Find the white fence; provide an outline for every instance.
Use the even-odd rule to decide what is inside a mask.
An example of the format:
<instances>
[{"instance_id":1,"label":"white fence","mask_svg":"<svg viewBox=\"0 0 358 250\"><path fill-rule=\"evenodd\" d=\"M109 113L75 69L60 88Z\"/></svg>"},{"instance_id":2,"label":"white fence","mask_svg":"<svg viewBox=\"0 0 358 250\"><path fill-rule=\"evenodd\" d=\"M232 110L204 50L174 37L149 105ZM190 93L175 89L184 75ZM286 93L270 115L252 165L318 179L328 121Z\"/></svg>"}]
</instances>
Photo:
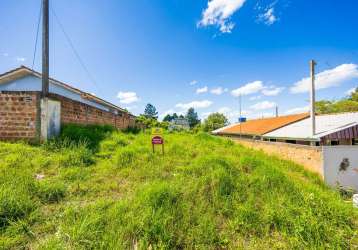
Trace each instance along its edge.
<instances>
[{"instance_id":1,"label":"white fence","mask_svg":"<svg viewBox=\"0 0 358 250\"><path fill-rule=\"evenodd\" d=\"M331 186L335 186L339 185L345 188L351 188L358 191L358 146L345 146L342 145L338 146L323 146L323 156L322 154L323 161L324 179L327 184Z\"/></svg>"}]
</instances>

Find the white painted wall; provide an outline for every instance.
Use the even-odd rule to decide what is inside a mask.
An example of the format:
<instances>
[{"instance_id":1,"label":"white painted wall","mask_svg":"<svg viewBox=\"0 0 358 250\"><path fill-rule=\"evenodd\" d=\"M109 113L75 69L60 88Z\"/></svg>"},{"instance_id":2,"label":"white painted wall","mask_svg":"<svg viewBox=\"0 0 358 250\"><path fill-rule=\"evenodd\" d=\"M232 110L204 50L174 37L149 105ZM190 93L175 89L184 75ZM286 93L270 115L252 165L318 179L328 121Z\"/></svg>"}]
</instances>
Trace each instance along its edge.
<instances>
[{"instance_id":1,"label":"white painted wall","mask_svg":"<svg viewBox=\"0 0 358 250\"><path fill-rule=\"evenodd\" d=\"M19 79L2 84L0 84L0 91L41 91L42 87L41 79L37 77L30 75ZM87 99L82 98L80 94L71 91L61 86L56 85L50 82L49 88L49 92L60 95L79 102L84 103L102 110L109 111L109 108L105 106Z\"/></svg>"},{"instance_id":2,"label":"white painted wall","mask_svg":"<svg viewBox=\"0 0 358 250\"><path fill-rule=\"evenodd\" d=\"M331 186L335 186L338 184L346 188L350 188L354 189L358 192L358 146L345 146L342 145L338 146L323 146L322 157L323 155L323 161L324 179L327 184Z\"/></svg>"}]
</instances>

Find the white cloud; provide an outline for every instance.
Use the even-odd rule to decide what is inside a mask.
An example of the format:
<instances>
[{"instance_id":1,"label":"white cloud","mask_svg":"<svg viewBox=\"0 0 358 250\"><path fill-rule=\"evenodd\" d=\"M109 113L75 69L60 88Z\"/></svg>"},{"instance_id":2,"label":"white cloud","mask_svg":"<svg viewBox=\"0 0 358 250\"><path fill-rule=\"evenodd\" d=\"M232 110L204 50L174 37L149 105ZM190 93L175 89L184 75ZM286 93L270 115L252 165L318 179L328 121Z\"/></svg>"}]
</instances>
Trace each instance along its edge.
<instances>
[{"instance_id":1,"label":"white cloud","mask_svg":"<svg viewBox=\"0 0 358 250\"><path fill-rule=\"evenodd\" d=\"M248 99L251 101L258 100L262 98L262 96L260 95L256 96L253 96Z\"/></svg>"},{"instance_id":2,"label":"white cloud","mask_svg":"<svg viewBox=\"0 0 358 250\"><path fill-rule=\"evenodd\" d=\"M199 82L197 80L193 80L189 83L192 87L192 85L195 85Z\"/></svg>"},{"instance_id":3,"label":"white cloud","mask_svg":"<svg viewBox=\"0 0 358 250\"><path fill-rule=\"evenodd\" d=\"M212 102L208 100L204 100L202 101L193 101L189 103L177 103L175 107L183 109L195 108L198 109L202 108L206 108L212 105Z\"/></svg>"},{"instance_id":4,"label":"white cloud","mask_svg":"<svg viewBox=\"0 0 358 250\"><path fill-rule=\"evenodd\" d=\"M269 26L275 23L279 19L275 16L274 11L275 13L274 7L269 7L271 8L266 9L266 11L258 16L258 21L260 21L264 23Z\"/></svg>"},{"instance_id":5,"label":"white cloud","mask_svg":"<svg viewBox=\"0 0 358 250\"><path fill-rule=\"evenodd\" d=\"M234 110L228 107L223 107L217 110L219 111L216 112L224 114L231 122L237 122L238 119L240 115L240 113L238 109ZM242 110L241 112L241 116L248 116L253 113L249 110Z\"/></svg>"},{"instance_id":6,"label":"white cloud","mask_svg":"<svg viewBox=\"0 0 358 250\"><path fill-rule=\"evenodd\" d=\"M353 93L355 92L356 88L352 88L348 90L348 92L347 90L345 94L348 96L349 96Z\"/></svg>"},{"instance_id":7,"label":"white cloud","mask_svg":"<svg viewBox=\"0 0 358 250\"><path fill-rule=\"evenodd\" d=\"M331 69L329 69L317 74L316 77L315 86L316 90L323 89L331 87L338 86L345 81L352 80L350 79L358 78L358 65L354 64L343 64ZM310 87L311 81L310 77L307 77L293 84L293 87L290 89L292 93L299 93L310 92Z\"/></svg>"},{"instance_id":8,"label":"white cloud","mask_svg":"<svg viewBox=\"0 0 358 250\"><path fill-rule=\"evenodd\" d=\"M247 95L256 93L264 89L265 88L262 83L262 81L256 81L248 83L243 86L238 88L231 91L231 94L236 97L242 95Z\"/></svg>"},{"instance_id":9,"label":"white cloud","mask_svg":"<svg viewBox=\"0 0 358 250\"><path fill-rule=\"evenodd\" d=\"M208 87L206 85L205 87L199 88L196 90L197 95L198 94L202 93L206 93L208 91Z\"/></svg>"},{"instance_id":10,"label":"white cloud","mask_svg":"<svg viewBox=\"0 0 358 250\"><path fill-rule=\"evenodd\" d=\"M139 99L136 93L134 92L119 92L117 96L117 98L121 99L120 100L120 103L126 104L135 103L133 102L138 102L139 100Z\"/></svg>"},{"instance_id":11,"label":"white cloud","mask_svg":"<svg viewBox=\"0 0 358 250\"><path fill-rule=\"evenodd\" d=\"M223 107L219 109L218 112L224 114L228 114L231 110L231 108L227 107Z\"/></svg>"},{"instance_id":12,"label":"white cloud","mask_svg":"<svg viewBox=\"0 0 358 250\"><path fill-rule=\"evenodd\" d=\"M238 10L243 6L246 0L209 0L207 8L203 11L202 15L202 19L198 22L197 26L200 27L210 26L211 25L219 27L220 31L223 33L230 33L236 24L231 21L229 21L230 17Z\"/></svg>"},{"instance_id":13,"label":"white cloud","mask_svg":"<svg viewBox=\"0 0 358 250\"><path fill-rule=\"evenodd\" d=\"M22 62L26 61L26 58L22 57L16 57L15 59L17 60L15 61Z\"/></svg>"},{"instance_id":14,"label":"white cloud","mask_svg":"<svg viewBox=\"0 0 358 250\"><path fill-rule=\"evenodd\" d=\"M137 106L128 106L124 108L127 109L129 111L133 110L137 108Z\"/></svg>"},{"instance_id":15,"label":"white cloud","mask_svg":"<svg viewBox=\"0 0 358 250\"><path fill-rule=\"evenodd\" d=\"M285 112L285 114L294 114L308 112L310 108L308 104L307 106L302 107L298 107L290 109Z\"/></svg>"},{"instance_id":16,"label":"white cloud","mask_svg":"<svg viewBox=\"0 0 358 250\"><path fill-rule=\"evenodd\" d=\"M167 110L159 115L159 119L161 120L164 119L164 118L166 115L175 113L176 112L172 109L168 109L170 110Z\"/></svg>"},{"instance_id":17,"label":"white cloud","mask_svg":"<svg viewBox=\"0 0 358 250\"><path fill-rule=\"evenodd\" d=\"M260 102L255 104L249 107L252 109L257 110L264 110L272 108L276 106L276 103L274 102L266 101L262 101L264 102Z\"/></svg>"},{"instance_id":18,"label":"white cloud","mask_svg":"<svg viewBox=\"0 0 358 250\"><path fill-rule=\"evenodd\" d=\"M284 89L284 87L279 87L271 86L267 88L262 90L262 94L266 96L275 96L282 92Z\"/></svg>"},{"instance_id":19,"label":"white cloud","mask_svg":"<svg viewBox=\"0 0 358 250\"><path fill-rule=\"evenodd\" d=\"M222 87L216 87L218 88L214 88L210 90L211 93L216 95L220 95L223 94L223 93L228 91L228 90L227 88L223 89Z\"/></svg>"}]
</instances>

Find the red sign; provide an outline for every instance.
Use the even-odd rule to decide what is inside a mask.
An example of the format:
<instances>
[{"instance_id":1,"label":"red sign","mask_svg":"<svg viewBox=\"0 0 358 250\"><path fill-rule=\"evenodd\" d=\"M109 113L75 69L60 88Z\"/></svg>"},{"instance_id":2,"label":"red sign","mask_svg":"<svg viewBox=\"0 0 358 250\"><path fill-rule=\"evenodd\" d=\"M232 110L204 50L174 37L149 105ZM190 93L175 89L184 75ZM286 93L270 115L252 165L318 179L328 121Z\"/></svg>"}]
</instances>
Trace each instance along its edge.
<instances>
[{"instance_id":1,"label":"red sign","mask_svg":"<svg viewBox=\"0 0 358 250\"><path fill-rule=\"evenodd\" d=\"M154 136L153 138L152 136L152 144L155 145L160 144L164 144L164 141L162 137L158 136Z\"/></svg>"}]
</instances>

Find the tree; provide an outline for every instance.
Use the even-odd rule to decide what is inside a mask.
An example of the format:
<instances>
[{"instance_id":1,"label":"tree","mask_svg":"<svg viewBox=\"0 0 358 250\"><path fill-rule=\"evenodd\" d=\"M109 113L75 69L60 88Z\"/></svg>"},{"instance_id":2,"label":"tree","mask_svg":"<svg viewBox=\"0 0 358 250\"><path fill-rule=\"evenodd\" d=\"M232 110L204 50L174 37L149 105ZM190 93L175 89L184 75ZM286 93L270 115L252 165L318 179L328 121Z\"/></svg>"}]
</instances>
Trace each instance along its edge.
<instances>
[{"instance_id":1,"label":"tree","mask_svg":"<svg viewBox=\"0 0 358 250\"><path fill-rule=\"evenodd\" d=\"M199 121L197 112L195 112L194 108L189 108L185 117L188 121L190 128L194 128L196 125L200 123L200 119Z\"/></svg>"},{"instance_id":2,"label":"tree","mask_svg":"<svg viewBox=\"0 0 358 250\"><path fill-rule=\"evenodd\" d=\"M349 100L353 101L358 102L358 87L354 89L356 90L355 91L351 93L350 98L349 96Z\"/></svg>"},{"instance_id":3,"label":"tree","mask_svg":"<svg viewBox=\"0 0 358 250\"><path fill-rule=\"evenodd\" d=\"M171 122L173 119L173 117L169 114L168 114L163 118L163 122Z\"/></svg>"},{"instance_id":4,"label":"tree","mask_svg":"<svg viewBox=\"0 0 358 250\"><path fill-rule=\"evenodd\" d=\"M173 115L168 114L163 118L163 122L170 122L178 118L178 116L175 112Z\"/></svg>"},{"instance_id":5,"label":"tree","mask_svg":"<svg viewBox=\"0 0 358 250\"><path fill-rule=\"evenodd\" d=\"M157 120L158 116L158 112L157 112L155 107L152 104L148 103L145 108L144 115L145 117Z\"/></svg>"},{"instance_id":6,"label":"tree","mask_svg":"<svg viewBox=\"0 0 358 250\"><path fill-rule=\"evenodd\" d=\"M344 98L340 100L323 100L316 102L316 112L319 114L328 114L346 112L357 112L358 110L358 88L356 88L354 92L350 94L351 95L346 98Z\"/></svg>"},{"instance_id":7,"label":"tree","mask_svg":"<svg viewBox=\"0 0 358 250\"><path fill-rule=\"evenodd\" d=\"M227 118L223 114L219 113L213 113L208 116L208 117L204 122L203 128L205 132L210 132L217 129L221 128L228 125L229 123Z\"/></svg>"}]
</instances>

